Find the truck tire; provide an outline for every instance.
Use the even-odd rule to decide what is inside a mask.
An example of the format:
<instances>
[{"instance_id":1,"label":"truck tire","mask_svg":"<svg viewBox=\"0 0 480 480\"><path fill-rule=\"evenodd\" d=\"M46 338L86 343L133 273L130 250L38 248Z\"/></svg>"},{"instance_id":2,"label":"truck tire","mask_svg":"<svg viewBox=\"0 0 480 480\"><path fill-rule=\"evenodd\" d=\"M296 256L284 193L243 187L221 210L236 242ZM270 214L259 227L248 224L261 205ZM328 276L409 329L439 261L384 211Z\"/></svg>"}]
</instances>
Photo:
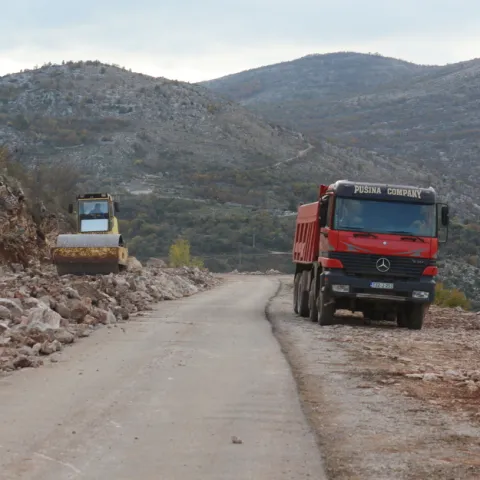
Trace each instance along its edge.
<instances>
[{"instance_id":1,"label":"truck tire","mask_svg":"<svg viewBox=\"0 0 480 480\"><path fill-rule=\"evenodd\" d=\"M295 314L298 314L299 312L298 290L298 284L300 280L301 274L297 273L294 277L293 290L293 309Z\"/></svg>"},{"instance_id":2,"label":"truck tire","mask_svg":"<svg viewBox=\"0 0 480 480\"><path fill-rule=\"evenodd\" d=\"M299 313L301 317L309 317L309 304L308 306L309 298L309 282L310 272L306 271L303 271L300 277L298 284L299 285L298 289Z\"/></svg>"},{"instance_id":3,"label":"truck tire","mask_svg":"<svg viewBox=\"0 0 480 480\"><path fill-rule=\"evenodd\" d=\"M332 325L334 322L335 304L333 303L326 305L327 298L326 300L324 293L320 290L318 297L318 321L319 325L323 326Z\"/></svg>"},{"instance_id":4,"label":"truck tire","mask_svg":"<svg viewBox=\"0 0 480 480\"><path fill-rule=\"evenodd\" d=\"M407 327L411 330L421 330L423 325L424 316L425 312L424 305L417 305L415 304L410 306L409 311Z\"/></svg>"},{"instance_id":5,"label":"truck tire","mask_svg":"<svg viewBox=\"0 0 480 480\"><path fill-rule=\"evenodd\" d=\"M312 322L318 322L318 314L317 291L317 282L315 276L310 283L309 302L309 317Z\"/></svg>"}]
</instances>

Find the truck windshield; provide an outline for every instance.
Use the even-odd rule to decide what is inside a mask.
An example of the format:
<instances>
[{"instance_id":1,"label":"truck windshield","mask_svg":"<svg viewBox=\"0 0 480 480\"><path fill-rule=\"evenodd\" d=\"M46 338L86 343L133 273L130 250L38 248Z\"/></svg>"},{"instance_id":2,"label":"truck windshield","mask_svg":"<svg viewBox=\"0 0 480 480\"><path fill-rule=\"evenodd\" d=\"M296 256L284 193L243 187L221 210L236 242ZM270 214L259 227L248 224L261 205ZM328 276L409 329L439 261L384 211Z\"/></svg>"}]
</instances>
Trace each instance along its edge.
<instances>
[{"instance_id":1,"label":"truck windshield","mask_svg":"<svg viewBox=\"0 0 480 480\"><path fill-rule=\"evenodd\" d=\"M334 230L361 231L374 233L399 234L426 237L436 237L435 204L427 205L423 204L368 200L361 200L337 197L336 201L334 221Z\"/></svg>"}]
</instances>

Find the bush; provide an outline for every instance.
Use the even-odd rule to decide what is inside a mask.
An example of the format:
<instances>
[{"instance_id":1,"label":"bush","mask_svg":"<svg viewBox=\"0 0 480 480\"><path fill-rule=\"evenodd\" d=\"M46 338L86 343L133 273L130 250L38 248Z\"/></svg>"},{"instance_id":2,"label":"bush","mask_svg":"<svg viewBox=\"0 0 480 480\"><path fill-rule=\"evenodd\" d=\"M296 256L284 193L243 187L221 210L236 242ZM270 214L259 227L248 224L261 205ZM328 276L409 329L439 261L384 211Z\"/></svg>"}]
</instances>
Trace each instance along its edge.
<instances>
[{"instance_id":1,"label":"bush","mask_svg":"<svg viewBox=\"0 0 480 480\"><path fill-rule=\"evenodd\" d=\"M177 267L186 266L203 268L203 260L195 257L191 257L190 252L190 244L188 240L182 238L178 238L170 247L169 252L169 263L171 267Z\"/></svg>"},{"instance_id":2,"label":"bush","mask_svg":"<svg viewBox=\"0 0 480 480\"><path fill-rule=\"evenodd\" d=\"M453 308L459 306L466 310L470 309L471 305L469 301L466 297L464 293L457 289L446 289L442 283L438 283L436 286L435 297L435 304L439 306L444 307Z\"/></svg>"}]
</instances>

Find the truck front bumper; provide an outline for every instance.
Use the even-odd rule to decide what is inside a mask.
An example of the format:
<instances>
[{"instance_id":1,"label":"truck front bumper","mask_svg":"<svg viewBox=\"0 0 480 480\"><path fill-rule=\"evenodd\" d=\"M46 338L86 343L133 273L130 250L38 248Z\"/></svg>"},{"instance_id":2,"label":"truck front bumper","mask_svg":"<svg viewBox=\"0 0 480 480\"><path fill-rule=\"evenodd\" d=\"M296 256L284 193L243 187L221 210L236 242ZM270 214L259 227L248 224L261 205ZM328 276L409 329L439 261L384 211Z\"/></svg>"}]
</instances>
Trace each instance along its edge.
<instances>
[{"instance_id":1,"label":"truck front bumper","mask_svg":"<svg viewBox=\"0 0 480 480\"><path fill-rule=\"evenodd\" d=\"M433 303L435 292L435 280L431 277L421 277L417 280L404 280L386 279L381 277L373 278L366 278L347 275L342 271L330 270L324 271L321 275L321 280L322 290L331 298L350 298L358 300L396 302Z\"/></svg>"}]
</instances>

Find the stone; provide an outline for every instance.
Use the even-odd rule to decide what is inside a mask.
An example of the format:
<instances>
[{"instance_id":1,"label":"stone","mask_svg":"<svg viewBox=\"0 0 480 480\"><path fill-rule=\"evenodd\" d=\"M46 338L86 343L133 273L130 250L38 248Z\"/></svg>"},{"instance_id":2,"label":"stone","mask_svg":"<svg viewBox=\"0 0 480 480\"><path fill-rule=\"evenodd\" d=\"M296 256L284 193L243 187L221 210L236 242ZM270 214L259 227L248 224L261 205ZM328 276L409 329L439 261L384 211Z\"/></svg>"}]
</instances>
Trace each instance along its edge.
<instances>
[{"instance_id":1,"label":"stone","mask_svg":"<svg viewBox=\"0 0 480 480\"><path fill-rule=\"evenodd\" d=\"M8 332L9 330L9 326L4 322L0 322L0 335L2 335Z\"/></svg>"},{"instance_id":2,"label":"stone","mask_svg":"<svg viewBox=\"0 0 480 480\"><path fill-rule=\"evenodd\" d=\"M72 299L76 299L81 300L81 298L77 290L76 290L71 287L66 287L63 292L68 298Z\"/></svg>"},{"instance_id":3,"label":"stone","mask_svg":"<svg viewBox=\"0 0 480 480\"><path fill-rule=\"evenodd\" d=\"M65 319L70 319L71 317L71 312L67 305L65 303L61 302L60 302L56 304L55 309L60 316Z\"/></svg>"},{"instance_id":4,"label":"stone","mask_svg":"<svg viewBox=\"0 0 480 480\"><path fill-rule=\"evenodd\" d=\"M40 349L40 353L45 355L49 355L62 349L62 345L61 344L58 340L54 340L53 342L44 342L41 347Z\"/></svg>"},{"instance_id":5,"label":"stone","mask_svg":"<svg viewBox=\"0 0 480 480\"><path fill-rule=\"evenodd\" d=\"M20 355L13 360L13 365L15 369L27 368L31 367L32 368L36 368L43 364L43 361L35 357L23 355Z\"/></svg>"},{"instance_id":6,"label":"stone","mask_svg":"<svg viewBox=\"0 0 480 480\"><path fill-rule=\"evenodd\" d=\"M10 320L12 317L11 311L6 307L2 305L0 305L0 320Z\"/></svg>"},{"instance_id":7,"label":"stone","mask_svg":"<svg viewBox=\"0 0 480 480\"><path fill-rule=\"evenodd\" d=\"M45 295L37 299L41 302L47 306L47 307L51 308L53 307L55 303L53 299L47 295Z\"/></svg>"},{"instance_id":8,"label":"stone","mask_svg":"<svg viewBox=\"0 0 480 480\"><path fill-rule=\"evenodd\" d=\"M74 343L75 339L75 335L72 333L66 330L62 329L55 333L55 339L59 341L62 344L70 344Z\"/></svg>"},{"instance_id":9,"label":"stone","mask_svg":"<svg viewBox=\"0 0 480 480\"><path fill-rule=\"evenodd\" d=\"M139 261L134 257L130 256L128 259L127 264L127 270L131 272L135 272L140 273L143 269L143 267L140 261Z\"/></svg>"},{"instance_id":10,"label":"stone","mask_svg":"<svg viewBox=\"0 0 480 480\"><path fill-rule=\"evenodd\" d=\"M98 323L98 319L90 315L86 315L83 320L83 323L86 325L95 325Z\"/></svg>"},{"instance_id":11,"label":"stone","mask_svg":"<svg viewBox=\"0 0 480 480\"><path fill-rule=\"evenodd\" d=\"M0 305L1 307L5 307L9 310L11 314L14 319L21 317L23 314L23 309L21 305L21 302L17 300L4 298L0 298Z\"/></svg>"},{"instance_id":12,"label":"stone","mask_svg":"<svg viewBox=\"0 0 480 480\"><path fill-rule=\"evenodd\" d=\"M28 309L35 308L45 308L47 307L45 303L44 302L40 302L37 298L32 297L28 297L23 300L24 307Z\"/></svg>"},{"instance_id":13,"label":"stone","mask_svg":"<svg viewBox=\"0 0 480 480\"><path fill-rule=\"evenodd\" d=\"M84 300L74 299L70 299L68 302L68 306L70 313L70 318L80 324L84 320L86 316L90 311L90 307L86 304Z\"/></svg>"},{"instance_id":14,"label":"stone","mask_svg":"<svg viewBox=\"0 0 480 480\"><path fill-rule=\"evenodd\" d=\"M57 329L61 327L60 326L61 316L56 312L47 307L37 307L29 312L28 321L28 325L31 327L39 327L40 329L47 328Z\"/></svg>"}]
</instances>

